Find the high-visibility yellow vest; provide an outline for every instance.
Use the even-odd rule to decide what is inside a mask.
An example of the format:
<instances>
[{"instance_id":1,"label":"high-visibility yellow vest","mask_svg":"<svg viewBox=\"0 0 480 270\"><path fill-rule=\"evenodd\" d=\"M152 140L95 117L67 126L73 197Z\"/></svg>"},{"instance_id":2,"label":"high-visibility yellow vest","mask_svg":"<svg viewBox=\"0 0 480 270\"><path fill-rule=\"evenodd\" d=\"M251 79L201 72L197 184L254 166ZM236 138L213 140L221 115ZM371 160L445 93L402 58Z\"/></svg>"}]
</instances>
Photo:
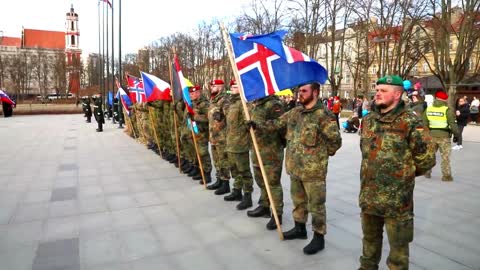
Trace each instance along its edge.
<instances>
[{"instance_id":1,"label":"high-visibility yellow vest","mask_svg":"<svg viewBox=\"0 0 480 270\"><path fill-rule=\"evenodd\" d=\"M432 129L448 129L447 112L448 106L434 107L436 106L428 106L426 112L427 118L429 122L429 128Z\"/></svg>"}]
</instances>

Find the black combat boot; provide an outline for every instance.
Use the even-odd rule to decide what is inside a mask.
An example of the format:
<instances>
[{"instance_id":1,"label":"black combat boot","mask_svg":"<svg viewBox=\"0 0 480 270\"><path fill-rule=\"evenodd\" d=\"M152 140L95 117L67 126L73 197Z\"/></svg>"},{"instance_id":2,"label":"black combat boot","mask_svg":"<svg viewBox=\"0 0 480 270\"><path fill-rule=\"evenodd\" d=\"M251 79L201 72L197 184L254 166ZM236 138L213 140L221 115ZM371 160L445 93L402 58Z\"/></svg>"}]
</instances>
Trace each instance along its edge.
<instances>
[{"instance_id":1,"label":"black combat boot","mask_svg":"<svg viewBox=\"0 0 480 270\"><path fill-rule=\"evenodd\" d=\"M217 195L222 195L230 192L230 188L229 181L227 180L223 180L222 179L220 188L215 191L214 194Z\"/></svg>"},{"instance_id":2,"label":"black combat boot","mask_svg":"<svg viewBox=\"0 0 480 270\"><path fill-rule=\"evenodd\" d=\"M228 195L224 197L224 200L227 201L242 201L243 195L242 197L242 193L240 189L236 189L234 188L232 192Z\"/></svg>"},{"instance_id":3,"label":"black combat boot","mask_svg":"<svg viewBox=\"0 0 480 270\"><path fill-rule=\"evenodd\" d=\"M188 161L184 160L183 160L181 164L181 168L182 172L184 172L185 174L186 171L191 169L191 165Z\"/></svg>"},{"instance_id":4,"label":"black combat boot","mask_svg":"<svg viewBox=\"0 0 480 270\"><path fill-rule=\"evenodd\" d=\"M171 163L178 163L178 160L176 155L174 154L168 154L167 162L168 161Z\"/></svg>"},{"instance_id":5,"label":"black combat boot","mask_svg":"<svg viewBox=\"0 0 480 270\"><path fill-rule=\"evenodd\" d=\"M221 181L222 183L222 180L218 178L217 178L216 182L208 186L207 187L208 190L215 190L219 189L222 185Z\"/></svg>"},{"instance_id":6,"label":"black combat boot","mask_svg":"<svg viewBox=\"0 0 480 270\"><path fill-rule=\"evenodd\" d=\"M274 216L272 215L269 221L266 225L267 230L273 230L277 229L277 226L275 222ZM280 225L282 224L282 215L278 215L278 217Z\"/></svg>"},{"instance_id":7,"label":"black combat boot","mask_svg":"<svg viewBox=\"0 0 480 270\"><path fill-rule=\"evenodd\" d=\"M325 236L319 233L315 232L314 233L313 238L309 244L303 248L303 252L308 255L311 255L316 253L319 251L323 250L325 246L324 237Z\"/></svg>"},{"instance_id":8,"label":"black combat boot","mask_svg":"<svg viewBox=\"0 0 480 270\"><path fill-rule=\"evenodd\" d=\"M190 177L192 177L200 174L200 172L199 168L195 165L191 166L194 168L189 172L186 174Z\"/></svg>"},{"instance_id":9,"label":"black combat boot","mask_svg":"<svg viewBox=\"0 0 480 270\"><path fill-rule=\"evenodd\" d=\"M250 207L252 207L253 203L252 204L251 193L249 192L245 192L243 196L243 198L241 202L236 206L237 210L244 210Z\"/></svg>"},{"instance_id":10,"label":"black combat boot","mask_svg":"<svg viewBox=\"0 0 480 270\"><path fill-rule=\"evenodd\" d=\"M270 209L269 207L265 207L260 205L258 207L253 210L251 210L247 211L247 216L252 217L264 217L269 218L271 214Z\"/></svg>"},{"instance_id":11,"label":"black combat boot","mask_svg":"<svg viewBox=\"0 0 480 270\"><path fill-rule=\"evenodd\" d=\"M210 184L212 180L211 179L211 173L209 172L205 172L204 174L205 178L205 182L208 184L209 182ZM199 184L203 185L203 180L200 178ZM207 188L208 190L208 185Z\"/></svg>"},{"instance_id":12,"label":"black combat boot","mask_svg":"<svg viewBox=\"0 0 480 270\"><path fill-rule=\"evenodd\" d=\"M284 240L301 239L307 239L306 224L304 223L296 222L295 220L295 227L288 231L283 233Z\"/></svg>"}]
</instances>

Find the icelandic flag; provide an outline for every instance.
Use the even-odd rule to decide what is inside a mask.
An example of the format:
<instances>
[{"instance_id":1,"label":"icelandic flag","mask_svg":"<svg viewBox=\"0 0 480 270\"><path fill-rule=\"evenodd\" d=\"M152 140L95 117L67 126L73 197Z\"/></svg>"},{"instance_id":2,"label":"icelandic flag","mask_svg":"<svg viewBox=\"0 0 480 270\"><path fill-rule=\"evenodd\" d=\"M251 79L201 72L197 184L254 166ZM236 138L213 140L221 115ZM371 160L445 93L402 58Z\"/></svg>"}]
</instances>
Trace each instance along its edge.
<instances>
[{"instance_id":1,"label":"icelandic flag","mask_svg":"<svg viewBox=\"0 0 480 270\"><path fill-rule=\"evenodd\" d=\"M158 100L164 100L171 101L172 99L170 93L171 92L170 88L170 84L153 75L141 71L141 75L147 102Z\"/></svg>"},{"instance_id":2,"label":"icelandic flag","mask_svg":"<svg viewBox=\"0 0 480 270\"><path fill-rule=\"evenodd\" d=\"M123 88L119 87L117 93L116 98L120 100L122 104L124 109L129 117L131 116L131 112L130 108L133 104L129 96L125 91Z\"/></svg>"},{"instance_id":3,"label":"icelandic flag","mask_svg":"<svg viewBox=\"0 0 480 270\"><path fill-rule=\"evenodd\" d=\"M4 103L6 103L11 105L16 106L16 104L4 91L0 89L0 101Z\"/></svg>"},{"instance_id":4,"label":"icelandic flag","mask_svg":"<svg viewBox=\"0 0 480 270\"><path fill-rule=\"evenodd\" d=\"M182 91L182 96L188 111L192 116L194 115L193 106L189 93L189 88L187 84L186 80L183 75L181 68L179 64L177 56L175 55L174 57L175 69L177 72L177 74Z\"/></svg>"},{"instance_id":5,"label":"icelandic flag","mask_svg":"<svg viewBox=\"0 0 480 270\"><path fill-rule=\"evenodd\" d=\"M130 98L133 103L141 103L146 102L146 98L144 89L143 82L141 81L136 77L128 74L126 75L127 79L127 83L129 90L129 94Z\"/></svg>"},{"instance_id":6,"label":"icelandic flag","mask_svg":"<svg viewBox=\"0 0 480 270\"><path fill-rule=\"evenodd\" d=\"M268 34L253 36L248 36L238 33L230 33L235 59L236 66L238 70L245 95L247 101L252 101L266 96L271 95L284 89L291 88L305 83L318 82L322 84L327 80L328 75L326 69L314 60L297 50L287 47L282 40L287 31L278 31Z\"/></svg>"}]
</instances>

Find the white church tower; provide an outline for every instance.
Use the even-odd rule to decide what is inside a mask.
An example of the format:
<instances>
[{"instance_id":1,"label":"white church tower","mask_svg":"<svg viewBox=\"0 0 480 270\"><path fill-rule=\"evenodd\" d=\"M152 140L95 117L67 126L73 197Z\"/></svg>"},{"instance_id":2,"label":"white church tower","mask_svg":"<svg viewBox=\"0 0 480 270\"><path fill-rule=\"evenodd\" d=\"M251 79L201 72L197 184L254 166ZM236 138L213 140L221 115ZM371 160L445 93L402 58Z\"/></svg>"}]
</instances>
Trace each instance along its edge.
<instances>
[{"instance_id":1,"label":"white church tower","mask_svg":"<svg viewBox=\"0 0 480 270\"><path fill-rule=\"evenodd\" d=\"M66 30L65 34L66 42L66 46L65 50L66 58L67 75L68 83L68 92L74 94L78 96L80 89L80 71L81 67L80 63L81 59L81 50L79 47L79 40L80 34L78 24L78 14L74 12L73 3L71 6L70 12L66 13Z\"/></svg>"}]
</instances>

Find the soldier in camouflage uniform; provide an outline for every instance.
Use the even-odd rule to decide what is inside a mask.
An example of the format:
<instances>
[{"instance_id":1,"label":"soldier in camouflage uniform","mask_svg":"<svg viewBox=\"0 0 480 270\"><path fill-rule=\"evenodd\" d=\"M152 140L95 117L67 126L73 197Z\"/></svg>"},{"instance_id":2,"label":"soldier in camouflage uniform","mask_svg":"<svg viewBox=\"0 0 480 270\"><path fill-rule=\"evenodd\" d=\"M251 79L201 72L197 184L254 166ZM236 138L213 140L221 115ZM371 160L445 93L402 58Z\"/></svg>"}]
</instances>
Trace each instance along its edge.
<instances>
[{"instance_id":1,"label":"soldier in camouflage uniform","mask_svg":"<svg viewBox=\"0 0 480 270\"><path fill-rule=\"evenodd\" d=\"M173 123L171 122L172 116L172 112L171 108L172 102L170 101L165 101L163 104L163 111L161 119L162 123L162 142L164 145L164 151L163 155L165 159L171 163L176 163L177 161L176 151L174 146L174 142L172 139L172 126Z\"/></svg>"},{"instance_id":2,"label":"soldier in camouflage uniform","mask_svg":"<svg viewBox=\"0 0 480 270\"><path fill-rule=\"evenodd\" d=\"M283 211L283 192L281 184L281 176L283 164L284 150L284 134L281 134L279 130L266 133L256 132L256 137L264 168L268 179L273 201L281 224ZM249 217L271 217L266 226L268 230L273 230L277 227L274 219L270 212L270 204L263 178L257 158L256 153L252 150L251 156L255 181L261 190L259 201L259 205L256 209L246 212ZM270 120L278 119L284 112L284 106L277 95L272 95L254 101L251 105L251 120L260 123Z\"/></svg>"},{"instance_id":3,"label":"soldier in camouflage uniform","mask_svg":"<svg viewBox=\"0 0 480 270\"><path fill-rule=\"evenodd\" d=\"M233 189L231 193L223 198L227 201L242 201L235 207L239 210L244 210L252 206L251 194L253 191L253 180L250 168L249 154L250 144L250 138L247 125L246 124L241 100L240 99L239 88L235 81L230 82L231 90L230 103L226 117L226 137L227 139L226 148L228 155L232 177L234 178Z\"/></svg>"},{"instance_id":4,"label":"soldier in camouflage uniform","mask_svg":"<svg viewBox=\"0 0 480 270\"><path fill-rule=\"evenodd\" d=\"M448 97L447 93L439 90L435 95L436 99L432 105L427 108L423 115L424 122L429 127L431 135L435 144L435 152L440 149L441 161L442 181L454 181L451 173L450 162L451 146L450 139L452 134L458 137L459 131L456 121L455 111L449 107L447 103ZM431 171L428 171L424 176L431 179Z\"/></svg>"},{"instance_id":5,"label":"soldier in camouflage uniform","mask_svg":"<svg viewBox=\"0 0 480 270\"><path fill-rule=\"evenodd\" d=\"M146 108L146 103L137 103L133 106L137 107L135 108L137 123L137 130L139 130L138 138L141 143L147 146L149 146L151 141L151 137L149 136L148 127L149 120L147 106Z\"/></svg>"},{"instance_id":6,"label":"soldier in camouflage uniform","mask_svg":"<svg viewBox=\"0 0 480 270\"><path fill-rule=\"evenodd\" d=\"M188 120L190 116L186 108L184 101L177 101L175 110L177 114L177 118L179 121L178 125L180 136L180 145L181 155L183 159L181 168L183 173L184 173L191 177L198 174L200 172L198 167L195 165L195 161L196 157L192 137L191 130L188 126Z\"/></svg>"},{"instance_id":7,"label":"soldier in camouflage uniform","mask_svg":"<svg viewBox=\"0 0 480 270\"><path fill-rule=\"evenodd\" d=\"M259 124L259 132L269 132L276 130L286 133L286 169L291 178L291 196L294 207L292 212L296 227L282 234L285 240L298 239L307 239L306 224L309 211L312 216L312 226L314 233L313 240L302 250L306 254L313 254L324 249L324 236L326 232L326 211L325 207L326 195L326 179L329 156L333 156L341 146L341 138L334 115L318 99L320 85L316 82L299 87L299 103L304 106L297 106L273 121L268 121L264 124ZM249 123L255 127L255 122Z\"/></svg>"},{"instance_id":8,"label":"soldier in camouflage uniform","mask_svg":"<svg viewBox=\"0 0 480 270\"><path fill-rule=\"evenodd\" d=\"M197 85L189 89L190 96L193 106L194 116L193 114L193 119L196 123L198 130L198 134L195 134L195 138L197 143L198 150L201 161L206 183L211 183L211 173L212 167L210 155L208 149L209 131L208 116L208 112L209 102L205 97L201 95L201 87ZM199 171L198 175L194 175L192 178L195 180L201 180L201 175ZM203 180L198 183L203 184Z\"/></svg>"},{"instance_id":9,"label":"soldier in camouflage uniform","mask_svg":"<svg viewBox=\"0 0 480 270\"><path fill-rule=\"evenodd\" d=\"M377 81L375 100L376 108L363 119L362 125L360 146L362 154L362 159L360 176L361 186L359 201L363 234L363 252L360 258L360 270L377 269L381 258L383 229L385 225L390 247L390 253L387 260L387 264L390 269L408 269L409 263L409 244L413 239L413 196L415 177L423 174L435 165L434 146L428 131L421 120L412 111L405 108L405 104L401 99L403 91L403 80L397 76L386 76Z\"/></svg>"},{"instance_id":10,"label":"soldier in camouflage uniform","mask_svg":"<svg viewBox=\"0 0 480 270\"><path fill-rule=\"evenodd\" d=\"M210 83L211 89L211 95L208 115L209 125L209 139L211 147L212 157L216 170L216 177L217 179L215 183L206 187L210 190L216 190L215 195L222 195L230 192L230 187L229 182L230 176L230 172L228 160L228 155L226 149L226 120L225 116L228 108L228 97L224 89L224 84L223 80L214 80Z\"/></svg>"},{"instance_id":11,"label":"soldier in camouflage uniform","mask_svg":"<svg viewBox=\"0 0 480 270\"><path fill-rule=\"evenodd\" d=\"M153 138L154 145L153 145L152 149L155 153L159 154L161 150L164 146L164 141L162 137L162 132L163 126L164 124L162 120L163 100L155 100L157 101L150 102L149 105L151 109L149 107L148 115L153 117L154 121L153 120L154 126L152 127L152 135L155 136L155 133L158 138L159 146L157 144L157 138ZM153 132L154 128L155 132Z\"/></svg>"}]
</instances>

